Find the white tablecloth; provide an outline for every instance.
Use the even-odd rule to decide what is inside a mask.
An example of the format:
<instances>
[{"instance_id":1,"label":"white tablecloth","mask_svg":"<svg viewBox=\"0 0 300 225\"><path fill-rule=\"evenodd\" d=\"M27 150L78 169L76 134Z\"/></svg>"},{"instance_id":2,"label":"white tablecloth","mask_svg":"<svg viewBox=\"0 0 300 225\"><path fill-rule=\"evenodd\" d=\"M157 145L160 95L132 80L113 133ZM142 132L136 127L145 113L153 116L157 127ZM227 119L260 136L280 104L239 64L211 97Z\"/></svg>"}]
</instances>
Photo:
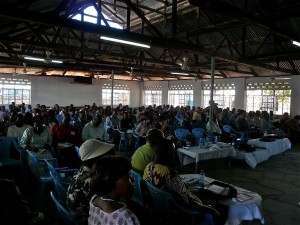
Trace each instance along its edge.
<instances>
[{"instance_id":1,"label":"white tablecloth","mask_svg":"<svg viewBox=\"0 0 300 225\"><path fill-rule=\"evenodd\" d=\"M235 157L236 153L234 147L228 146L224 148L201 148L197 146L192 146L194 147L184 148L178 148L177 153L182 165L187 165L187 164L195 162L196 164L201 160L205 160L222 158L229 157Z\"/></svg>"},{"instance_id":2,"label":"white tablecloth","mask_svg":"<svg viewBox=\"0 0 300 225\"><path fill-rule=\"evenodd\" d=\"M245 161L250 167L254 169L257 165L258 164L269 159L270 156L269 151L268 151L265 149L256 148L255 152L251 152L237 151L236 154L235 159L245 160Z\"/></svg>"},{"instance_id":3,"label":"white tablecloth","mask_svg":"<svg viewBox=\"0 0 300 225\"><path fill-rule=\"evenodd\" d=\"M247 143L256 147L255 152L251 152L237 151L235 158L238 159L245 160L246 163L252 168L254 168L260 163L267 160L272 156L283 152L291 148L291 144L288 138L283 138L285 139L278 139L272 142L265 142L261 141L258 139L249 139Z\"/></svg>"},{"instance_id":4,"label":"white tablecloth","mask_svg":"<svg viewBox=\"0 0 300 225\"><path fill-rule=\"evenodd\" d=\"M264 224L264 220L262 212L261 204L262 200L261 196L258 194L241 188L236 186L234 186L238 193L243 193L252 196L253 198L249 200L243 202L239 202L234 198L233 198L229 201L224 202L224 204L228 206L229 208L227 221L226 221L225 225L240 225L243 220L247 220L249 221L253 220L258 219L260 220L262 224ZM183 180L185 182L199 178L199 174L184 174L180 176ZM215 180L214 179L207 177L205 177L205 184L208 184Z\"/></svg>"},{"instance_id":5,"label":"white tablecloth","mask_svg":"<svg viewBox=\"0 0 300 225\"><path fill-rule=\"evenodd\" d=\"M262 148L267 150L268 151L270 156L272 156L283 152L291 148L291 143L288 138L284 138L282 139L276 139L275 141L269 142L264 142L259 140L261 139L249 139L247 143L256 147Z\"/></svg>"}]
</instances>

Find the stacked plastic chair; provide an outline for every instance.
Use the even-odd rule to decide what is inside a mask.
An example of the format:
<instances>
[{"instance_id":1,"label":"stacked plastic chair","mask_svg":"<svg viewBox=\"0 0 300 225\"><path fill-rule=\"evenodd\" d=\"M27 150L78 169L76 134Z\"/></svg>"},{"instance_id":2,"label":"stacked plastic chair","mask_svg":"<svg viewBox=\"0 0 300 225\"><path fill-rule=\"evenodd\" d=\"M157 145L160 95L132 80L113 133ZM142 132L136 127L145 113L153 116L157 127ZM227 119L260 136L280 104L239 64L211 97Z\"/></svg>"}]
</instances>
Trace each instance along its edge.
<instances>
[{"instance_id":1,"label":"stacked plastic chair","mask_svg":"<svg viewBox=\"0 0 300 225\"><path fill-rule=\"evenodd\" d=\"M32 172L35 177L38 181L38 193L37 197L38 205L41 206L42 206L43 202L45 186L53 183L53 180L51 176L48 167L47 169L47 164L45 160L43 159L39 159L33 154L29 151L27 149L27 154L30 160ZM50 158L52 159L47 159L47 162L51 162L51 163L54 167L58 167L58 162L56 158Z\"/></svg>"}]
</instances>

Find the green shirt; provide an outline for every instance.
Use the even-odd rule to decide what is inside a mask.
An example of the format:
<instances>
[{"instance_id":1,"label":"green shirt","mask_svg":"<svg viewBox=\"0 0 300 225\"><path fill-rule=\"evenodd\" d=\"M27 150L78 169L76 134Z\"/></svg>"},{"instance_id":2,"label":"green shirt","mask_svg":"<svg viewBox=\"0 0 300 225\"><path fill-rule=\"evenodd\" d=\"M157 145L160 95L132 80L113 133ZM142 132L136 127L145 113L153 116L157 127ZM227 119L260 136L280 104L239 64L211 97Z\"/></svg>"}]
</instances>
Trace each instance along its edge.
<instances>
[{"instance_id":1,"label":"green shirt","mask_svg":"<svg viewBox=\"0 0 300 225\"><path fill-rule=\"evenodd\" d=\"M153 147L152 149L150 145L148 142L146 144L138 148L133 155L131 159L132 169L136 171L142 175L144 174L144 170L147 165L154 160L155 155Z\"/></svg>"}]
</instances>

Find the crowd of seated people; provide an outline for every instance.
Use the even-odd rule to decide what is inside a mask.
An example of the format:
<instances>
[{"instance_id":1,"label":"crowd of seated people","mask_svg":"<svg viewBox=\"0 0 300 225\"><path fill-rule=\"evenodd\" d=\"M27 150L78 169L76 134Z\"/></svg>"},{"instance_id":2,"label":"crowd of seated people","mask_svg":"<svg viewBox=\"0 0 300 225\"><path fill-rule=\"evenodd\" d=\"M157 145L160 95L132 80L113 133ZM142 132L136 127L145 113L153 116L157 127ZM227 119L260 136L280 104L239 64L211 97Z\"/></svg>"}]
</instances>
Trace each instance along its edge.
<instances>
[{"instance_id":1,"label":"crowd of seated people","mask_svg":"<svg viewBox=\"0 0 300 225\"><path fill-rule=\"evenodd\" d=\"M213 125L208 126L209 107L202 109L201 107L179 106L166 105L141 107L136 109L120 105L115 108L98 106L94 102L92 106L87 105L83 107L74 107L72 103L70 106L62 107L56 104L52 107L48 108L44 105L37 104L33 109L29 104L26 109L25 103L17 107L13 102L8 109L1 105L0 118L0 135L5 136L9 136L20 137L29 126L33 126L33 117L37 115L42 116L44 120L43 124L50 129L53 140L51 144L54 145L58 142L68 141L78 146L84 141L92 138L96 138L100 140L111 141L117 146L120 139L119 131L124 132L130 131L134 129L135 133L141 137L139 145L145 144L146 140L145 135L151 129L156 128L160 129L164 132L165 136L174 137L174 130L181 127L191 130L194 128L202 128L206 130L210 133L216 133L221 134L223 125L229 125L234 129L238 131L245 132L252 138L260 137L265 131L268 133L274 133L280 136L291 136L294 142L299 135L299 116L290 119L288 113L284 113L281 117L274 116L272 111L251 111L247 113L245 110L232 108L220 109L215 103L212 122ZM58 132L60 135L60 140L58 140ZM66 117L68 119L62 120Z\"/></svg>"},{"instance_id":2,"label":"crowd of seated people","mask_svg":"<svg viewBox=\"0 0 300 225\"><path fill-rule=\"evenodd\" d=\"M71 180L67 193L67 200L66 204L71 213L78 224L87 224L90 216L90 225L95 221L99 222L103 218L98 218L94 211L98 211L103 214L120 210L127 210L125 205L118 202L124 197L128 195L130 190L126 190L119 195L115 196L119 191L116 185L126 184L130 189L130 181L128 184L128 173L131 168L144 176L145 180L159 187L164 187L169 191L173 193L177 200L185 206L211 212L216 215L216 221L224 221L226 215L220 215L211 208L207 208L203 201L189 192L181 181L176 170L177 161L173 159L177 142L173 131L178 128L187 128L190 132L194 128L202 128L212 134L222 135L224 125L229 125L238 131L247 133L251 138L260 137L266 132L290 137L293 142L299 140L300 132L299 115L291 119L286 112L281 118L265 111L247 112L241 109L221 109L215 104L210 125L208 122L209 108L176 106L166 105L132 108L120 104L117 108L98 106L94 102L93 106L75 107L71 104L65 107L61 107L56 104L50 108L45 105L37 104L35 108L22 104L18 107L13 103L7 109L1 105L0 118L0 131L2 136L11 136L18 139L21 147L32 152L36 156L42 159L56 157L57 152L53 150L61 143L67 142L75 146L80 146L80 163L78 171ZM129 133L133 130L140 138L139 149L132 148L131 166L122 158L125 168L115 172L119 174L109 174L106 170L111 166L108 162L107 169L98 164L94 170L104 170L102 175L96 171L91 172L94 164L99 158L109 154L113 154L120 139L120 132ZM110 187L97 192L91 189L92 181L97 188L97 183L108 178L102 176L106 173L114 178ZM133 213L129 211L134 224L139 224L140 219L133 209ZM114 157L107 157L107 161L115 161ZM160 177L152 177L153 173ZM219 211L218 205L214 208ZM174 184L182 186L175 187Z\"/></svg>"}]
</instances>

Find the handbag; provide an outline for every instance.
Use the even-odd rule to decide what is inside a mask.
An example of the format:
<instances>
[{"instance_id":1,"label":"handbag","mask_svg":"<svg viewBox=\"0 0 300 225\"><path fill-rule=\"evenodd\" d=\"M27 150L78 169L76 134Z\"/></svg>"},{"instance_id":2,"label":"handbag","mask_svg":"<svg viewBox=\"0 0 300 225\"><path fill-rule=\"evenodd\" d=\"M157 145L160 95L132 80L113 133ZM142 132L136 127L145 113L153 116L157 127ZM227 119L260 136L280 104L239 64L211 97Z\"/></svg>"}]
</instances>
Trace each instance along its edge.
<instances>
[{"instance_id":1,"label":"handbag","mask_svg":"<svg viewBox=\"0 0 300 225\"><path fill-rule=\"evenodd\" d=\"M254 152L255 150L255 146L247 144L240 143L242 144L239 144L237 148L239 151Z\"/></svg>"}]
</instances>

